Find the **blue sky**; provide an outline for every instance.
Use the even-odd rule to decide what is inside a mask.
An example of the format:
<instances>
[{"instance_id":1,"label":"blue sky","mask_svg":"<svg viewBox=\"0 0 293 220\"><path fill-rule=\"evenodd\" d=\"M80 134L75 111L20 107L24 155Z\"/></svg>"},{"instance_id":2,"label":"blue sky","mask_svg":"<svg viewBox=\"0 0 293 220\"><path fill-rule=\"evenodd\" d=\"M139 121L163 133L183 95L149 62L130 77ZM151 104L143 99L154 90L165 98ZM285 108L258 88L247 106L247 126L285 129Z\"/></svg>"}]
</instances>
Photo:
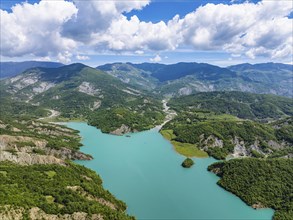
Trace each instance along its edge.
<instances>
[{"instance_id":1,"label":"blue sky","mask_svg":"<svg viewBox=\"0 0 293 220\"><path fill-rule=\"evenodd\" d=\"M81 62L93 66L114 62L133 62L137 63L146 62L174 63L179 62L205 62L217 65L224 66L246 62L254 63L265 62L277 62L292 63L292 3L286 0L272 1L253 1L233 0L213 1L191 0L173 1L169 0L123 1L98 1L94 0L78 1L53 0L31 1L10 1L1 0L1 61L44 60L59 61L64 63Z\"/></svg>"}]
</instances>

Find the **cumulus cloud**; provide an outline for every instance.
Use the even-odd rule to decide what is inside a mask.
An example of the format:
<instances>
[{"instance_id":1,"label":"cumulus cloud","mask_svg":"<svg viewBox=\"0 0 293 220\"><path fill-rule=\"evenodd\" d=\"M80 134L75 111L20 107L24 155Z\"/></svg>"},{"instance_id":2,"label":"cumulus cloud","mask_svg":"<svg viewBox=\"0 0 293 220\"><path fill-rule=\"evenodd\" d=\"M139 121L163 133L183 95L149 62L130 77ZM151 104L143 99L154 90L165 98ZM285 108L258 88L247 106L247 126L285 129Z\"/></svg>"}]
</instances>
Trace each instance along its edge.
<instances>
[{"instance_id":1,"label":"cumulus cloud","mask_svg":"<svg viewBox=\"0 0 293 220\"><path fill-rule=\"evenodd\" d=\"M87 56L81 55L78 55L80 54L76 55L76 59L79 60L87 60L91 59Z\"/></svg>"},{"instance_id":2,"label":"cumulus cloud","mask_svg":"<svg viewBox=\"0 0 293 220\"><path fill-rule=\"evenodd\" d=\"M15 5L10 13L0 9L1 25L1 56L14 57L29 55L33 55L39 57L45 57L51 55L57 55L65 51L73 50L77 45L75 41L71 39L63 37L60 33L61 26L78 12L73 3L61 0L57 1L44 1L34 4L24 3Z\"/></svg>"},{"instance_id":3,"label":"cumulus cloud","mask_svg":"<svg viewBox=\"0 0 293 220\"><path fill-rule=\"evenodd\" d=\"M92 0L82 1L74 0L70 2L64 0L54 1L43 1L33 4L25 3L14 6L11 12L1 10L1 56L12 57L31 55L42 57L54 57L63 62L69 62L74 57L79 60L84 60L88 58L78 53L86 54L86 50L101 52L106 51L113 51L117 53L131 53L141 55L149 51L157 53L161 51L171 51L189 48L193 50L224 51L231 53L231 56L246 56L252 59L261 56L273 58L285 58L292 55L292 20L286 16L293 11L291 1L262 1L254 4L248 1L236 4L217 4L211 3L200 7L181 18L177 15L168 22L159 22L155 23L142 21L135 15L128 19L123 13L141 9L150 3L150 0L142 1L98 1ZM151 62L159 62L160 56L153 57Z\"/></svg>"},{"instance_id":4,"label":"cumulus cloud","mask_svg":"<svg viewBox=\"0 0 293 220\"><path fill-rule=\"evenodd\" d=\"M62 34L75 40L83 42L87 42L91 41L92 37L91 35L95 33L101 33L107 30L111 25L113 21L118 20L124 17L121 13L133 11L134 9L139 10L151 2L148 0L118 1L113 1L109 0L104 1L86 0L88 1L73 0L75 4L78 9L78 13L76 18L72 19L66 23L63 27Z\"/></svg>"},{"instance_id":5,"label":"cumulus cloud","mask_svg":"<svg viewBox=\"0 0 293 220\"><path fill-rule=\"evenodd\" d=\"M148 50L155 51L168 50L172 50L177 47L176 42L176 37L174 37L172 32L170 28L162 21L158 23L146 22L140 21L137 16L132 16L129 21L124 15L120 19L113 22L107 31L100 33L96 33L92 35L93 39L91 43L99 49L107 48L107 49L115 51L137 51Z\"/></svg>"},{"instance_id":6,"label":"cumulus cloud","mask_svg":"<svg viewBox=\"0 0 293 220\"><path fill-rule=\"evenodd\" d=\"M150 58L150 61L153 62L159 62L163 59L157 54L154 58Z\"/></svg>"},{"instance_id":7,"label":"cumulus cloud","mask_svg":"<svg viewBox=\"0 0 293 220\"><path fill-rule=\"evenodd\" d=\"M180 26L179 32L182 34L183 41L186 45L190 45L199 50L224 50L236 54L242 53L252 58L256 56L265 56L276 57L287 56L291 53L288 48L292 43L292 20L286 17L292 10L292 4L288 1L263 1L256 4L246 2L242 4L229 5L219 4L208 4L199 8L194 12L188 14L183 19L179 20Z\"/></svg>"}]
</instances>

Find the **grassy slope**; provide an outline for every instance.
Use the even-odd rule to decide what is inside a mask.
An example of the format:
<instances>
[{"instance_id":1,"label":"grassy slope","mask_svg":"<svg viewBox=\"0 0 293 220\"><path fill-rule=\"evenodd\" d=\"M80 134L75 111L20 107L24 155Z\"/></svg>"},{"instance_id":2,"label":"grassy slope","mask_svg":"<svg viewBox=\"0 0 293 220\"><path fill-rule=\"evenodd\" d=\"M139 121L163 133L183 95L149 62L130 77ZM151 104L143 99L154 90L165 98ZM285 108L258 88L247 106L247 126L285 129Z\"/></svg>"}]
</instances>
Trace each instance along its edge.
<instances>
[{"instance_id":1,"label":"grassy slope","mask_svg":"<svg viewBox=\"0 0 293 220\"><path fill-rule=\"evenodd\" d=\"M161 130L161 134L168 140L170 141L174 148L178 153L187 157L197 157L201 158L208 157L208 155L207 153L203 151L198 149L195 144L183 143L172 140L176 138L176 137L173 132L173 130Z\"/></svg>"}]
</instances>

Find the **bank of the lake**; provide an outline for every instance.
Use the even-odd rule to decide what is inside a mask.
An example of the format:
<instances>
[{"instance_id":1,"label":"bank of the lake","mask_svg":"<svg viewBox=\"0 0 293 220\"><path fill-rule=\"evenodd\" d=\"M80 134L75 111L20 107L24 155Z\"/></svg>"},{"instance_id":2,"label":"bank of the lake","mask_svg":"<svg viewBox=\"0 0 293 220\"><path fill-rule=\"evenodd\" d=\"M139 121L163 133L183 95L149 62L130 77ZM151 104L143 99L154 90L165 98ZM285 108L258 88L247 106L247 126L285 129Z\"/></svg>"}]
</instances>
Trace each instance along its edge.
<instances>
[{"instance_id":1,"label":"bank of the lake","mask_svg":"<svg viewBox=\"0 0 293 220\"><path fill-rule=\"evenodd\" d=\"M76 162L96 171L102 177L104 187L128 205L128 213L135 216L139 219L254 219L271 219L274 211L270 209L255 210L247 205L237 197L221 188L216 183L219 178L215 175L207 171L207 167L216 161L212 158L199 159L195 159L196 163L191 169L184 169L181 165L184 157L175 153L171 144L158 133L157 130L153 130L132 134L128 137L124 136L115 136L101 133L101 131L84 123L71 122L66 124L71 128L79 130L82 137L82 142L84 146L80 150L85 153L90 154L95 158L91 161L78 161Z\"/></svg>"}]
</instances>

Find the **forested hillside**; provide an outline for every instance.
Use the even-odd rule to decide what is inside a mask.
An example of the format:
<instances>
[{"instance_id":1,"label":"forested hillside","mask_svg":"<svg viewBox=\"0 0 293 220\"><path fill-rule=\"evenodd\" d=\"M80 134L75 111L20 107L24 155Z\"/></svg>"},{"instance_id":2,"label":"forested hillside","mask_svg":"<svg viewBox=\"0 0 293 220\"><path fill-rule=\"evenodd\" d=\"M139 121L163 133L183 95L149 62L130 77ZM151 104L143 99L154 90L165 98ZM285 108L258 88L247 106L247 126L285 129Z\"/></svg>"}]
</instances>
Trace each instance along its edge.
<instances>
[{"instance_id":1,"label":"forested hillside","mask_svg":"<svg viewBox=\"0 0 293 220\"><path fill-rule=\"evenodd\" d=\"M0 219L9 219L9 216L15 216L12 218L25 219L81 219L79 220L93 219L118 220L135 219L125 214L126 206L123 202L118 200L106 190L102 186L102 181L96 173L82 166L74 164L70 162L66 162L65 166L55 165L46 165L38 164L27 166L21 166L17 164L9 162L0 162Z\"/></svg>"},{"instance_id":2,"label":"forested hillside","mask_svg":"<svg viewBox=\"0 0 293 220\"><path fill-rule=\"evenodd\" d=\"M293 182L293 159L251 159L237 159L216 163L208 167L208 169L216 174L221 178L218 182L220 186L238 196L249 205L255 208L265 208L267 207L275 209L274 220L288 220L292 219L293 213L293 206L292 201L293 192L292 188Z\"/></svg>"},{"instance_id":3,"label":"forested hillside","mask_svg":"<svg viewBox=\"0 0 293 220\"><path fill-rule=\"evenodd\" d=\"M169 101L170 107L177 111L202 110L206 110L214 112L220 114L230 114L239 117L239 118L256 120L261 119L277 119L281 117L293 115L293 99L289 98L272 95L268 95L248 93L242 92L234 91L232 92L204 92L178 98L174 98Z\"/></svg>"},{"instance_id":4,"label":"forested hillside","mask_svg":"<svg viewBox=\"0 0 293 220\"><path fill-rule=\"evenodd\" d=\"M250 64L242 64L223 68L205 63L199 63L193 62L187 63L182 62L180 63L165 65L166 64L148 63L137 64L129 63L114 63L96 67L102 70L126 83L130 85L134 85L153 90L155 88L154 92L166 96L181 96L193 94L198 92L221 91L238 91L265 94L272 94L292 97L293 93L292 87L293 79L292 65L273 63L264 63L252 65Z\"/></svg>"},{"instance_id":5,"label":"forested hillside","mask_svg":"<svg viewBox=\"0 0 293 220\"><path fill-rule=\"evenodd\" d=\"M173 134L171 140L179 142L192 144L197 148L204 150L217 159L223 159L227 157L244 157L248 156L253 157L293 157L293 150L292 132L293 126L292 122L293 108L293 103L292 99L270 95L263 95L239 92L210 92L208 93L200 93L179 98L174 98L169 101L170 107L177 112L177 116L172 120L162 127L161 133L171 132Z\"/></svg>"},{"instance_id":6,"label":"forested hillside","mask_svg":"<svg viewBox=\"0 0 293 220\"><path fill-rule=\"evenodd\" d=\"M11 108L17 108L18 103L25 101L26 111L38 111L39 113L35 116L43 114L45 109L53 109L60 112L60 120L75 119L86 120L91 124L102 129L103 132L113 132L119 134L132 131L146 130L162 122L164 118L161 102L151 94L135 87L132 87L105 73L86 66L82 64L74 64L54 69L46 68L39 68L31 69L16 77L1 82L3 94L0 96L8 107L12 101L17 105ZM110 114L114 117L109 118ZM25 108L19 105L19 108Z\"/></svg>"}]
</instances>

